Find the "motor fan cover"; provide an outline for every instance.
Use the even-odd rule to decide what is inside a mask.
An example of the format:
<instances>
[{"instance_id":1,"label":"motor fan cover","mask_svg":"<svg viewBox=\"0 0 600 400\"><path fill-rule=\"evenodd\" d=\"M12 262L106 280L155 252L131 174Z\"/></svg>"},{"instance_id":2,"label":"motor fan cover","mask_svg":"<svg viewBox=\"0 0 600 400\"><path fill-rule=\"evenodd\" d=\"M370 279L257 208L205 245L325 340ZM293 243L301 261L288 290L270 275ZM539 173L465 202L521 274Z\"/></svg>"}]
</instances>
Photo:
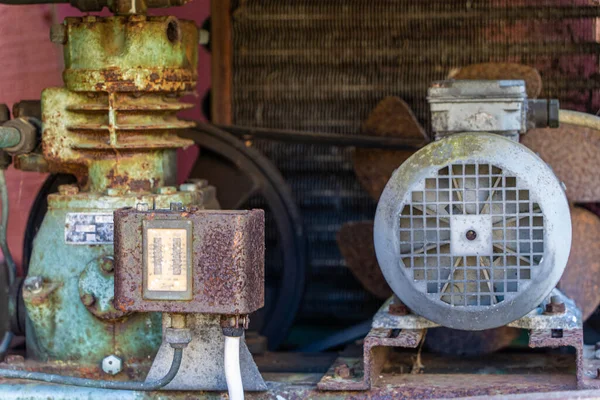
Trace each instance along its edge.
<instances>
[{"instance_id":1,"label":"motor fan cover","mask_svg":"<svg viewBox=\"0 0 600 400\"><path fill-rule=\"evenodd\" d=\"M397 169L387 184L378 204L374 228L374 241L378 262L387 281L397 296L415 313L444 326L464 330L480 330L503 326L523 316L538 306L557 284L567 263L571 242L571 223L568 203L562 186L548 166L530 150L514 141L496 134L484 133L460 133L438 140L417 152Z\"/></svg>"}]
</instances>

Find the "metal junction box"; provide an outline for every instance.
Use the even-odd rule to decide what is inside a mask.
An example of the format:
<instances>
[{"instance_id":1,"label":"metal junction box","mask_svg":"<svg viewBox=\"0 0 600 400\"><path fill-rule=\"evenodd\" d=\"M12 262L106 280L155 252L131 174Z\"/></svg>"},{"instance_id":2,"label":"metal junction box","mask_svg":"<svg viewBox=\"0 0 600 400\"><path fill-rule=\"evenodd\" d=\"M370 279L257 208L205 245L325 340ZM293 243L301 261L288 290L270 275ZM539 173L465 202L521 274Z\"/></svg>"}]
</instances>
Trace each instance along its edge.
<instances>
[{"instance_id":1,"label":"metal junction box","mask_svg":"<svg viewBox=\"0 0 600 400\"><path fill-rule=\"evenodd\" d=\"M264 212L260 210L225 211L219 210L155 210L143 211L133 208L126 208L115 211L115 307L123 311L224 314L235 315L249 314L262 307L264 302Z\"/></svg>"}]
</instances>

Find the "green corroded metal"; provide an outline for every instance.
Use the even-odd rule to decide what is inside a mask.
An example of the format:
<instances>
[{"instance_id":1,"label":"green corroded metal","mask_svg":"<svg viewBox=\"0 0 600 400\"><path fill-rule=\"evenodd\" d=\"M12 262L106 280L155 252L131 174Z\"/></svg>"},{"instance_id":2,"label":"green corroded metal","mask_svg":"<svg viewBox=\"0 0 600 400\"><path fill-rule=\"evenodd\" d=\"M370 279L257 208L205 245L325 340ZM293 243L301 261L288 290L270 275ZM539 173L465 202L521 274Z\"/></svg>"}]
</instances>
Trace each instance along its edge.
<instances>
[{"instance_id":1,"label":"green corroded metal","mask_svg":"<svg viewBox=\"0 0 600 400\"><path fill-rule=\"evenodd\" d=\"M65 45L65 87L44 89L42 96L42 158L21 159L19 166L75 175L79 184L48 197L48 211L34 242L28 277L44 280L41 288L24 286L23 296L28 315L27 326L28 356L35 360L71 361L81 365L99 366L102 359L111 354L119 355L126 363L154 356L161 341L161 317L155 313L127 314L115 309L112 303L115 279L105 265L115 253L110 241L74 243L65 239L73 213L104 213L110 215L116 209L144 203L151 209L168 209L172 202L209 208L218 208L213 188L200 186L182 191L172 188L176 181L176 149L194 144L190 140L178 138L177 132L193 125L178 119L177 113L193 106L179 102L181 95L194 91L197 78L198 29L193 22L179 20L173 17L134 16L66 18L62 28L54 31L53 39Z\"/></svg>"},{"instance_id":2,"label":"green corroded metal","mask_svg":"<svg viewBox=\"0 0 600 400\"><path fill-rule=\"evenodd\" d=\"M155 313L103 316L91 311L85 306L81 290L95 293L111 291L106 287L110 274L105 274L104 281L91 282L92 275L101 273L97 268L102 268L100 259L113 257L113 244L81 245L65 243L65 223L68 213L110 213L120 207L133 207L141 203L158 208L169 208L170 202L180 202L185 205L205 204L216 206L214 189L209 187L195 191L160 194L106 196L82 193L71 195L49 195L48 212L35 239L28 277L38 276L43 278L44 284L39 291L25 289L23 295L29 318L27 333L28 357L39 360L69 360L84 364L99 364L104 357L111 354L118 355L128 362L154 356L161 342L161 315ZM97 299L106 312L107 302L106 296Z\"/></svg>"}]
</instances>

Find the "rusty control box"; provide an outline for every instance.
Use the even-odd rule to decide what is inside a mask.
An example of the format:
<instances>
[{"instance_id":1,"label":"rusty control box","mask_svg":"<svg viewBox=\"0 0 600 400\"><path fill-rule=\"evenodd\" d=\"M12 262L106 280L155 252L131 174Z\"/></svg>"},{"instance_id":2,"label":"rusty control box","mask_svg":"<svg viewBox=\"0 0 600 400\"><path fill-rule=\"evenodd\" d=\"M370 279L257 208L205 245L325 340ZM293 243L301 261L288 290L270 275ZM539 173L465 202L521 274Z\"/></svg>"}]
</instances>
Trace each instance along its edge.
<instances>
[{"instance_id":1,"label":"rusty control box","mask_svg":"<svg viewBox=\"0 0 600 400\"><path fill-rule=\"evenodd\" d=\"M115 307L123 311L213 314L228 315L247 315L261 308L264 302L264 210L249 210L231 211L184 208L174 203L170 210L149 210L144 205L133 208L123 208L115 212Z\"/></svg>"}]
</instances>

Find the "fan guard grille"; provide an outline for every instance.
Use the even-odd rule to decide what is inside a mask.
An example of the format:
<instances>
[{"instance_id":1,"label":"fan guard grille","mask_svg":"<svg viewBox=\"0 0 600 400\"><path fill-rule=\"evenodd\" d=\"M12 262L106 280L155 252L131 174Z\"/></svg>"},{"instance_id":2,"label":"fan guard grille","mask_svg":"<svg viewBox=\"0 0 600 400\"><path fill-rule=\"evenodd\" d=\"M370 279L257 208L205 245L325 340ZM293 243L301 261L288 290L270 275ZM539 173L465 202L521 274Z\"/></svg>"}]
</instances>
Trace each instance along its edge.
<instances>
[{"instance_id":1,"label":"fan guard grille","mask_svg":"<svg viewBox=\"0 0 600 400\"><path fill-rule=\"evenodd\" d=\"M410 192L401 214L399 228L401 260L417 287L432 300L463 307L489 306L511 299L519 292L525 290L538 271L544 252L544 216L539 204L531 198L529 190L520 187L518 178L503 169L488 163L455 163L438 170L436 176L424 179Z\"/></svg>"}]
</instances>

